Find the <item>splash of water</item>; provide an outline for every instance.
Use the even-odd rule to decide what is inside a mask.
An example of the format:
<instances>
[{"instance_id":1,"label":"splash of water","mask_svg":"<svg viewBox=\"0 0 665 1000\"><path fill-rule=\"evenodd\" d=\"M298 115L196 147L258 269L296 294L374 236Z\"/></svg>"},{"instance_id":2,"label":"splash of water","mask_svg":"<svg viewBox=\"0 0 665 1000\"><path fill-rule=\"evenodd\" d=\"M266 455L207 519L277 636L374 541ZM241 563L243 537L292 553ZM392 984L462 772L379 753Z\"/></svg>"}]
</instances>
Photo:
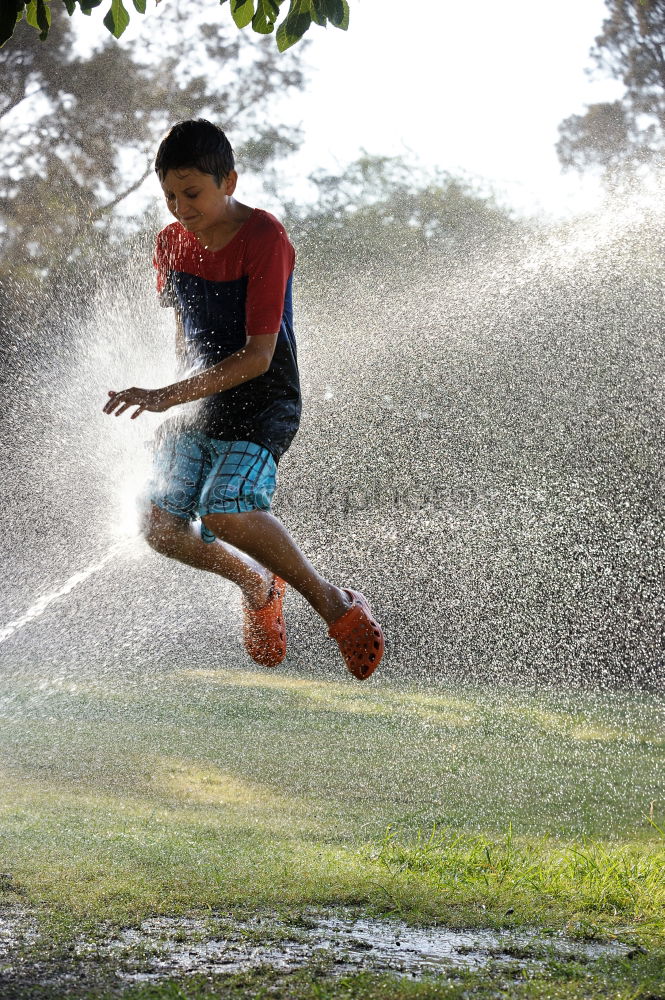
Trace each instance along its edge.
<instances>
[{"instance_id":1,"label":"splash of water","mask_svg":"<svg viewBox=\"0 0 665 1000\"><path fill-rule=\"evenodd\" d=\"M471 258L436 256L395 268L323 278L317 263L301 262L298 284L298 331L306 413L301 432L281 465L282 496L276 508L319 570L334 582L366 589L392 638L384 670L405 669L414 675L518 676L533 668L539 678L636 677L658 671L660 624L665 603L659 567L663 514L656 476L662 440L662 350L652 333L660 327L662 285L661 219L635 202L572 223L521 235L515 245L489 246ZM27 384L24 405L6 409L7 441L20 440L20 460L0 478L0 504L15 515L9 557L21 585L5 618L18 621L21 607L30 603L45 548L51 553L43 589L55 593L126 531L150 461L145 447L160 419L147 413L136 422L99 413L108 389L165 384L173 379L173 316L156 308L151 284L131 274L122 288L100 286L97 307L72 332L73 350ZM220 623L230 592L217 578L167 562L138 547L132 603L115 578L98 601L82 602L65 626L80 629L70 655L112 670L117 654L142 664L160 644L160 659L206 664L220 647ZM289 613L296 640L288 662L307 668L325 657L319 622L295 601ZM44 395L58 403L45 419ZM45 536L35 544L34 521ZM237 626L223 630L236 643Z\"/></svg>"},{"instance_id":2,"label":"splash of water","mask_svg":"<svg viewBox=\"0 0 665 1000\"><path fill-rule=\"evenodd\" d=\"M102 558L72 575L68 580L55 590L38 598L20 617L7 623L0 631L0 643L5 641L21 629L42 615L52 603L69 594L76 588L102 569L113 559L123 551L128 549L131 539L117 542L111 546Z\"/></svg>"}]
</instances>

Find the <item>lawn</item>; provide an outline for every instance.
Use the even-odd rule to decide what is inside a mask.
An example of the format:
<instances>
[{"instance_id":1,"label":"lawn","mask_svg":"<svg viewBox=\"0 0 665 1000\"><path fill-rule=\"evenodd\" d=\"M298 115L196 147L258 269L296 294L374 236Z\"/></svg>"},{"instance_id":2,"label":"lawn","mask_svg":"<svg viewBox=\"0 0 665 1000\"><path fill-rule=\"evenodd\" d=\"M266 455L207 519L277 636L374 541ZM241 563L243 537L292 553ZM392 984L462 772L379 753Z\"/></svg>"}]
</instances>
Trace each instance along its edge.
<instances>
[{"instance_id":1,"label":"lawn","mask_svg":"<svg viewBox=\"0 0 665 1000\"><path fill-rule=\"evenodd\" d=\"M276 973L225 978L224 994L208 982L133 987L129 997L259 996L269 985L275 996L413 997L479 995L582 997L665 995L665 833L665 738L661 698L646 694L398 684L378 677L365 685L247 669L183 669L151 677L95 678L93 671L71 680L13 680L2 703L1 891L6 905L24 905L38 913L50 948L65 948L78 933L134 924L153 914L273 912L296 915L306 907L347 905L413 922L458 927L533 927L628 943L635 957L608 963L602 973L550 967L529 984L488 972L418 984L361 976L334 983L324 976L298 974L283 988Z\"/></svg>"}]
</instances>

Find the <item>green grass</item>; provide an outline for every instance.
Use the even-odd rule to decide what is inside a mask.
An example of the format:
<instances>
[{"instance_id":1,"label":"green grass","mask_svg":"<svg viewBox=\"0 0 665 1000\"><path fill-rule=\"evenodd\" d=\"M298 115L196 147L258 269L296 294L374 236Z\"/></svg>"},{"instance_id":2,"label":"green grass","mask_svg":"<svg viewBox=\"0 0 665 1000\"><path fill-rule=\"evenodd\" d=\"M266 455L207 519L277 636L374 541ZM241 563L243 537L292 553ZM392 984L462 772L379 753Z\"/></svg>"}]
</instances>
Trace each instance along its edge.
<instances>
[{"instance_id":1,"label":"green grass","mask_svg":"<svg viewBox=\"0 0 665 1000\"><path fill-rule=\"evenodd\" d=\"M665 746L661 702L656 696L437 687L302 679L285 673L235 670L181 671L147 679L82 677L38 684L29 671L13 682L0 725L0 865L12 878L0 880L0 899L36 906L53 942L65 942L82 927L95 934L101 925L134 923L151 914L248 912L265 907L296 915L305 906L348 904L414 921L462 926L518 927L526 924L583 936L609 936L646 945L650 956L661 952L665 927ZM302 997L337 995L313 975L302 981ZM563 970L546 996L578 996ZM369 976L348 996L386 996ZM428 984L404 986L395 996L430 996ZM615 980L629 988L635 962ZM205 996L206 984L189 984L192 997Z\"/></svg>"},{"instance_id":2,"label":"green grass","mask_svg":"<svg viewBox=\"0 0 665 1000\"><path fill-rule=\"evenodd\" d=\"M641 932L641 937L658 940L665 926L665 841L650 846L640 843L607 845L597 841L585 841L563 844L550 838L515 840L511 831L504 837L469 836L452 831L434 832L426 839L420 835L414 843L404 844L391 835L387 836L377 856L396 881L418 878L440 898L445 896L448 909L474 902L478 918L478 908L504 927L508 916L512 926L537 923L548 927L564 925L578 934L593 936L610 932L614 934Z\"/></svg>"}]
</instances>

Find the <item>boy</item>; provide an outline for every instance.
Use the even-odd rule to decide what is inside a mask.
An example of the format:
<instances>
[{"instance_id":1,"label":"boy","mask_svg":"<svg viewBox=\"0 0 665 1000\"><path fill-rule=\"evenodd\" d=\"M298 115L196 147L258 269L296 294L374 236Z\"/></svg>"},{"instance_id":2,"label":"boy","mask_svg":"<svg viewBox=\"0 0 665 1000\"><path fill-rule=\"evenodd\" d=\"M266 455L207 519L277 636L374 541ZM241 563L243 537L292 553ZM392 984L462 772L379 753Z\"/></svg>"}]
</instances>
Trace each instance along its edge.
<instances>
[{"instance_id":1,"label":"boy","mask_svg":"<svg viewBox=\"0 0 665 1000\"><path fill-rule=\"evenodd\" d=\"M202 119L177 123L161 143L154 163L170 212L177 219L158 234L154 259L161 302L175 309L177 356L188 368L187 378L155 390L135 388L110 393L103 411L118 416L134 405L133 419L146 410L160 412L187 402L200 401L196 409L164 423L158 431L145 539L159 553L228 578L241 588L246 651L258 664L275 668L287 654L283 602L287 582L302 594L328 625L328 634L336 640L350 672L360 680L368 678L383 656L384 638L362 593L334 586L319 575L269 508L276 483L276 464L298 430L301 404L292 312L291 287L295 253L281 224L269 213L243 205L233 197L237 181L232 148L222 130ZM201 518L201 534L193 531L192 520Z\"/></svg>"}]
</instances>

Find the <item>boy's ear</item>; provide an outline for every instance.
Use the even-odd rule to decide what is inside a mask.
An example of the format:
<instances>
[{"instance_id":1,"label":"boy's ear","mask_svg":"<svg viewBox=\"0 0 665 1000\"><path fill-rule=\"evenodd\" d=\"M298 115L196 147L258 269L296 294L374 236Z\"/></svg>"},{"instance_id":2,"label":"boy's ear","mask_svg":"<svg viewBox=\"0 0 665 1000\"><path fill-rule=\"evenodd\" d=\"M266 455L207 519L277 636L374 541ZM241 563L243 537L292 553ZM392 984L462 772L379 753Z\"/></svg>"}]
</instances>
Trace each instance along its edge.
<instances>
[{"instance_id":1,"label":"boy's ear","mask_svg":"<svg viewBox=\"0 0 665 1000\"><path fill-rule=\"evenodd\" d=\"M228 196L234 195L233 194L237 185L238 175L235 170L231 170L223 180L222 184L224 188L224 193Z\"/></svg>"}]
</instances>

